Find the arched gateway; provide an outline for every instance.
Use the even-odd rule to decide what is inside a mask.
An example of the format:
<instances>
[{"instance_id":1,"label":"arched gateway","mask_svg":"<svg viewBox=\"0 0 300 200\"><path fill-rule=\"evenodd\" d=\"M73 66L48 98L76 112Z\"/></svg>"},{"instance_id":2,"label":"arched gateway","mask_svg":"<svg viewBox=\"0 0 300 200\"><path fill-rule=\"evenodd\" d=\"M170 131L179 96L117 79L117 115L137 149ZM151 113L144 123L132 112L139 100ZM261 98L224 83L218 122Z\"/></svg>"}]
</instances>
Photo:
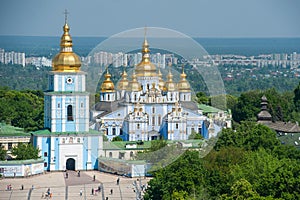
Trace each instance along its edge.
<instances>
[{"instance_id":1,"label":"arched gateway","mask_svg":"<svg viewBox=\"0 0 300 200\"><path fill-rule=\"evenodd\" d=\"M66 169L69 170L75 170L75 159L71 158L68 158L66 162Z\"/></svg>"}]
</instances>

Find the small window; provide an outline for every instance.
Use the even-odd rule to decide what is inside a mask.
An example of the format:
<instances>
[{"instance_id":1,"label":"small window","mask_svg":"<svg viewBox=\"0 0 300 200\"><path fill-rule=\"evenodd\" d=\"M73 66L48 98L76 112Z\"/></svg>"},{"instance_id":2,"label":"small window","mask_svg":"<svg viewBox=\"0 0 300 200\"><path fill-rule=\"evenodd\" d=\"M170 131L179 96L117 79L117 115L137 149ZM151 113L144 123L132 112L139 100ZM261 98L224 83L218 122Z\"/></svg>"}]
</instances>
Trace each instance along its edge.
<instances>
[{"instance_id":1,"label":"small window","mask_svg":"<svg viewBox=\"0 0 300 200\"><path fill-rule=\"evenodd\" d=\"M140 124L138 123L137 125L137 129L140 129Z\"/></svg>"},{"instance_id":2,"label":"small window","mask_svg":"<svg viewBox=\"0 0 300 200\"><path fill-rule=\"evenodd\" d=\"M57 108L60 108L61 107L59 102L57 105Z\"/></svg>"},{"instance_id":3,"label":"small window","mask_svg":"<svg viewBox=\"0 0 300 200\"><path fill-rule=\"evenodd\" d=\"M109 152L109 157L112 158L112 152Z\"/></svg>"},{"instance_id":4,"label":"small window","mask_svg":"<svg viewBox=\"0 0 300 200\"><path fill-rule=\"evenodd\" d=\"M83 102L81 102L80 107L83 108L83 104L84 106Z\"/></svg>"},{"instance_id":5,"label":"small window","mask_svg":"<svg viewBox=\"0 0 300 200\"><path fill-rule=\"evenodd\" d=\"M116 128L112 128L112 135L116 135Z\"/></svg>"},{"instance_id":6,"label":"small window","mask_svg":"<svg viewBox=\"0 0 300 200\"><path fill-rule=\"evenodd\" d=\"M77 143L80 143L80 138L77 138Z\"/></svg>"},{"instance_id":7,"label":"small window","mask_svg":"<svg viewBox=\"0 0 300 200\"><path fill-rule=\"evenodd\" d=\"M123 153L119 152L119 159L124 159L125 155L125 153Z\"/></svg>"},{"instance_id":8,"label":"small window","mask_svg":"<svg viewBox=\"0 0 300 200\"><path fill-rule=\"evenodd\" d=\"M69 121L73 121L73 113L72 110L73 112L72 105L68 105L67 110L67 120Z\"/></svg>"},{"instance_id":9,"label":"small window","mask_svg":"<svg viewBox=\"0 0 300 200\"><path fill-rule=\"evenodd\" d=\"M162 124L161 123L161 116L159 114L158 119L158 125Z\"/></svg>"},{"instance_id":10,"label":"small window","mask_svg":"<svg viewBox=\"0 0 300 200\"><path fill-rule=\"evenodd\" d=\"M152 119L152 124L154 127L155 123L155 116L153 116Z\"/></svg>"},{"instance_id":11,"label":"small window","mask_svg":"<svg viewBox=\"0 0 300 200\"><path fill-rule=\"evenodd\" d=\"M11 150L12 148L12 143L10 141L8 144L8 150Z\"/></svg>"},{"instance_id":12,"label":"small window","mask_svg":"<svg viewBox=\"0 0 300 200\"><path fill-rule=\"evenodd\" d=\"M69 143L73 143L73 137L70 137L69 139Z\"/></svg>"},{"instance_id":13,"label":"small window","mask_svg":"<svg viewBox=\"0 0 300 200\"><path fill-rule=\"evenodd\" d=\"M65 138L63 138L62 141L63 145L65 142Z\"/></svg>"},{"instance_id":14,"label":"small window","mask_svg":"<svg viewBox=\"0 0 300 200\"><path fill-rule=\"evenodd\" d=\"M152 107L152 113L155 113L155 107Z\"/></svg>"},{"instance_id":15,"label":"small window","mask_svg":"<svg viewBox=\"0 0 300 200\"><path fill-rule=\"evenodd\" d=\"M176 129L180 128L179 127L179 124L177 122L176 124Z\"/></svg>"},{"instance_id":16,"label":"small window","mask_svg":"<svg viewBox=\"0 0 300 200\"><path fill-rule=\"evenodd\" d=\"M44 162L44 167L47 167L47 162Z\"/></svg>"},{"instance_id":17,"label":"small window","mask_svg":"<svg viewBox=\"0 0 300 200\"><path fill-rule=\"evenodd\" d=\"M130 153L130 158L133 158L133 154L134 155L132 151Z\"/></svg>"},{"instance_id":18,"label":"small window","mask_svg":"<svg viewBox=\"0 0 300 200\"><path fill-rule=\"evenodd\" d=\"M44 157L47 157L47 152L44 152Z\"/></svg>"}]
</instances>

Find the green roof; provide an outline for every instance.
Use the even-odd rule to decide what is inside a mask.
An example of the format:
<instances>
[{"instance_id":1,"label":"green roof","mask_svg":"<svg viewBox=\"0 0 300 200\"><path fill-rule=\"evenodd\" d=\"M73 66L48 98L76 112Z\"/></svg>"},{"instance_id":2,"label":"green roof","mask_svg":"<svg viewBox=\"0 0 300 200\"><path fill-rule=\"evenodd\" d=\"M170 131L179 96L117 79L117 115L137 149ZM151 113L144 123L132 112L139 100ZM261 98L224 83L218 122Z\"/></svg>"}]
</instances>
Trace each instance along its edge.
<instances>
[{"instance_id":1,"label":"green roof","mask_svg":"<svg viewBox=\"0 0 300 200\"><path fill-rule=\"evenodd\" d=\"M52 132L48 129L41 129L43 130L39 130L31 133L34 135L39 136L43 136L58 135L56 136L61 135L99 135L104 133L91 129L87 132Z\"/></svg>"},{"instance_id":2,"label":"green roof","mask_svg":"<svg viewBox=\"0 0 300 200\"><path fill-rule=\"evenodd\" d=\"M9 125L8 125L4 123L0 123L0 137L15 136L29 136L30 138L30 133L26 133L23 128L16 127Z\"/></svg>"},{"instance_id":3,"label":"green roof","mask_svg":"<svg viewBox=\"0 0 300 200\"><path fill-rule=\"evenodd\" d=\"M99 159L100 163L102 161L109 161L121 163L136 164L146 164L146 161L144 160L126 160L114 158L104 157L99 157Z\"/></svg>"},{"instance_id":4,"label":"green roof","mask_svg":"<svg viewBox=\"0 0 300 200\"><path fill-rule=\"evenodd\" d=\"M0 165L12 165L23 164L38 163L43 163L44 161L44 159L40 158L39 159L35 159L23 160L14 160L0 161Z\"/></svg>"},{"instance_id":5,"label":"green roof","mask_svg":"<svg viewBox=\"0 0 300 200\"><path fill-rule=\"evenodd\" d=\"M143 143L142 145L137 144L138 143L139 142L133 141L122 141L108 142L109 141L103 143L103 145L105 150L142 150L147 149L151 147L151 141L143 141ZM177 141L167 140L167 144L174 144L179 142L181 143L188 144L192 144L192 147L189 148L199 148L199 144L204 142L204 140L183 140ZM125 148L126 144L136 144L138 145L137 146L137 148Z\"/></svg>"},{"instance_id":6,"label":"green roof","mask_svg":"<svg viewBox=\"0 0 300 200\"><path fill-rule=\"evenodd\" d=\"M67 91L58 91L60 92L54 91L48 91L50 92L45 92L45 94L50 95L61 95L59 94L64 95L75 95L73 94L80 95L87 95L90 93L86 92L81 92Z\"/></svg>"},{"instance_id":7,"label":"green roof","mask_svg":"<svg viewBox=\"0 0 300 200\"><path fill-rule=\"evenodd\" d=\"M140 145L138 144L136 143L138 142L132 141L122 141L108 142L108 141L103 143L104 149L108 150L108 149L112 150L116 150L120 149L125 150L132 150L130 149L139 150L146 149L151 147L151 141L144 141L142 145ZM131 144L137 144L137 149L136 148L125 148L126 144L133 145Z\"/></svg>"},{"instance_id":8,"label":"green roof","mask_svg":"<svg viewBox=\"0 0 300 200\"><path fill-rule=\"evenodd\" d=\"M203 114L209 113L213 113L224 112L224 111L214 107L203 104L198 104L198 108L202 110L203 112Z\"/></svg>"}]
</instances>

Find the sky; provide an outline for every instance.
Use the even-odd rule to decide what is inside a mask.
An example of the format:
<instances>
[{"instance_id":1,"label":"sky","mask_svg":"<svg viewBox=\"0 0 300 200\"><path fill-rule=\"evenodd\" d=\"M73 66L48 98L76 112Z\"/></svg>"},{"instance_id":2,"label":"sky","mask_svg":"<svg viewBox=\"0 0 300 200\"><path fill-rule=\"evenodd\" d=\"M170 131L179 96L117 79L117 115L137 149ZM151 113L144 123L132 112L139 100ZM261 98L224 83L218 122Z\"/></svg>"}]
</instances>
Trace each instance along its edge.
<instances>
[{"instance_id":1,"label":"sky","mask_svg":"<svg viewBox=\"0 0 300 200\"><path fill-rule=\"evenodd\" d=\"M44 36L60 36L62 32L62 27L64 23L64 10L68 9L68 23L71 28L71 36L103 36L107 37L130 29L144 27L158 27L167 28L178 31L192 37L203 37L232 38L239 37L243 38L248 37L300 37L300 1L298 0L1 0L0 5L0 35Z\"/></svg>"}]
</instances>

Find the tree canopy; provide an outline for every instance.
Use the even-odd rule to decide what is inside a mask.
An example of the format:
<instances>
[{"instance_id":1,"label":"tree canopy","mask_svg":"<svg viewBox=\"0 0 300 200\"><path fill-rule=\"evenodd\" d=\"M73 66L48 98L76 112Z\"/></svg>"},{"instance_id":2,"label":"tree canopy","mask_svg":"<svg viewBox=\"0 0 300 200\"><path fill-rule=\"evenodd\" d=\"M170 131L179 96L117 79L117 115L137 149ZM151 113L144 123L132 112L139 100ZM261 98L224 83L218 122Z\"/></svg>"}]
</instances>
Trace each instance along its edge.
<instances>
[{"instance_id":1,"label":"tree canopy","mask_svg":"<svg viewBox=\"0 0 300 200\"><path fill-rule=\"evenodd\" d=\"M12 149L12 155L16 156L15 160L21 160L34 159L38 159L39 157L39 152L40 150L34 147L30 144L20 143L18 143L18 145Z\"/></svg>"}]
</instances>

